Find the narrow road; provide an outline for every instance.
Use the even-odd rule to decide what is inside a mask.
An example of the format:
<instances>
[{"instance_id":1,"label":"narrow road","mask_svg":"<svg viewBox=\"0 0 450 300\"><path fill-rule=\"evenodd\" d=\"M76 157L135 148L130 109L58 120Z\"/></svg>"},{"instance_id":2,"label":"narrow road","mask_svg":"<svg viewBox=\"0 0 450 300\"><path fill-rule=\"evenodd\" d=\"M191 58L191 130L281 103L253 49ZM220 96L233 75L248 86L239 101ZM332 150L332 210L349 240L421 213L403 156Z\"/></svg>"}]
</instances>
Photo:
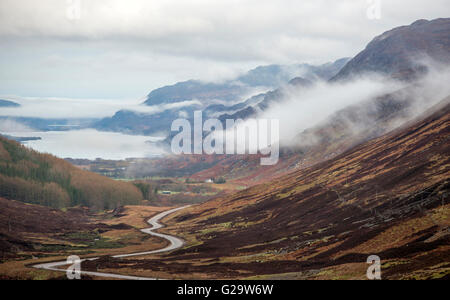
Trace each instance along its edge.
<instances>
[{"instance_id":1,"label":"narrow road","mask_svg":"<svg viewBox=\"0 0 450 300\"><path fill-rule=\"evenodd\" d=\"M111 257L115 258L122 258L145 255L153 254L171 251L179 248L185 243L180 239L173 236L155 232L153 231L165 227L158 222L163 218L173 213L186 208L190 206L185 206L166 211L159 214L155 216L148 220L148 222L152 227L140 230L150 235L162 238L167 240L171 243L166 247L161 249L144 252L125 254L117 255ZM108 278L113 278L131 280L158 280L158 278L151 278L130 276L115 274L96 272L85 271L81 270L80 273L86 275L103 277ZM61 261L59 262L55 262L39 264L31 266L34 268L62 272L66 272L66 270L59 267L67 265L67 261ZM93 261L99 259L99 257L94 257L96 258L92 258L81 260L84 261L88 260Z\"/></svg>"}]
</instances>

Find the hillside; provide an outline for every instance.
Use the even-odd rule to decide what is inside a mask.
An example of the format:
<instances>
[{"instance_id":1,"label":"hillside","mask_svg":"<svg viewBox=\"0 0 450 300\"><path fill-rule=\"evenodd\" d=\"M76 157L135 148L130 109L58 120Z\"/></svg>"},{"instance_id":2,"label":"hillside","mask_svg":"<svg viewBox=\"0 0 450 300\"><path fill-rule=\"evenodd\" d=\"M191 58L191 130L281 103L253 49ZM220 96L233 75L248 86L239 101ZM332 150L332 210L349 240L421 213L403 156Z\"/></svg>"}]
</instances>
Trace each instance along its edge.
<instances>
[{"instance_id":1,"label":"hillside","mask_svg":"<svg viewBox=\"0 0 450 300\"><path fill-rule=\"evenodd\" d=\"M386 74L398 79L412 79L423 73L426 69L424 63L431 59L441 64L450 64L450 18L443 18L430 21L426 20L419 20L408 26L398 27L386 32L375 38L368 44L366 48L350 61L332 80L338 80L347 79L353 76L370 72L374 72Z\"/></svg>"},{"instance_id":2,"label":"hillside","mask_svg":"<svg viewBox=\"0 0 450 300\"><path fill-rule=\"evenodd\" d=\"M29 149L18 143L0 136L0 196L9 199L56 208L65 208L79 205L86 206L96 210L110 209L121 205L132 204L139 204L143 197L140 191L130 183L120 182L89 172L81 170L63 160L47 154L42 154Z\"/></svg>"},{"instance_id":3,"label":"hillside","mask_svg":"<svg viewBox=\"0 0 450 300\"><path fill-rule=\"evenodd\" d=\"M31 269L30 265L45 261L52 261L66 258L71 255L87 256L110 255L121 253L146 251L164 246L164 241L141 232L140 229L147 226L146 219L157 213L169 209L165 207L160 208L145 206L125 206L118 210L99 213L90 212L87 208L70 208L64 211L5 199L0 197L0 280L11 279L29 280L60 279L67 279L65 273ZM82 279L91 279L88 275Z\"/></svg>"},{"instance_id":4,"label":"hillside","mask_svg":"<svg viewBox=\"0 0 450 300\"><path fill-rule=\"evenodd\" d=\"M67 232L89 230L94 229L93 226L89 226L86 211L82 209L70 209L66 212L37 205L31 205L12 200L8 200L0 197L0 262L4 259L10 257L16 257L18 253L25 251L32 251L40 241L35 235L42 234L43 237L41 241L46 239L50 241L50 236Z\"/></svg>"},{"instance_id":5,"label":"hillside","mask_svg":"<svg viewBox=\"0 0 450 300\"><path fill-rule=\"evenodd\" d=\"M226 196L189 208L165 221L170 224L169 231L188 240L188 246L166 257L164 261L140 260L127 260L127 265L133 264L133 269L159 269L171 274L183 268L193 268L191 272L206 273L215 278L241 278L265 274L270 278L364 278L367 266L365 262L369 255L379 255L383 263L383 278L448 278L450 271L448 264L450 257L449 214L450 142L450 97L414 121L388 134L355 147L333 159L293 173L268 183L256 186L235 194ZM110 267L119 266L121 261L109 261L105 266Z\"/></svg>"}]
</instances>

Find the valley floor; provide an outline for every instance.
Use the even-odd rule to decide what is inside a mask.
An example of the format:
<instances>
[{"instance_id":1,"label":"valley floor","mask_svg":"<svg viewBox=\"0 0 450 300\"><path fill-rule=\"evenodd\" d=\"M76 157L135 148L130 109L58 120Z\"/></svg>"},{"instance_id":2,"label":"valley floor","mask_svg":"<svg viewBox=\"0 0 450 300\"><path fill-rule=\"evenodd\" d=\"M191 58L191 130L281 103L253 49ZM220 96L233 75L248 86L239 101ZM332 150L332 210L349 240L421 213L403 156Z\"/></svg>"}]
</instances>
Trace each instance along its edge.
<instances>
[{"instance_id":1,"label":"valley floor","mask_svg":"<svg viewBox=\"0 0 450 300\"><path fill-rule=\"evenodd\" d=\"M76 255L85 258L148 251L164 248L168 244L166 240L143 233L141 229L148 227L146 220L153 216L171 208L165 207L137 206L127 206L113 212L96 214L92 214L82 209L70 209L66 212L18 202L0 198L0 226L0 279L66 279L65 273L34 269L30 266L40 263L65 260L69 255ZM90 276L84 276L86 280ZM19 216L14 218L9 216Z\"/></svg>"},{"instance_id":2,"label":"valley floor","mask_svg":"<svg viewBox=\"0 0 450 300\"><path fill-rule=\"evenodd\" d=\"M325 258L321 255L345 241L324 245L327 241L315 241L319 246L315 254L304 255L305 249L292 253L280 251L255 250L250 247L238 255L223 253L215 258L213 254L202 253L186 255L186 252L201 244L207 230L193 234L177 226L161 231L177 234L186 239L186 244L182 249L170 254L148 255L126 258L110 258L111 255L144 251L162 248L168 245L166 241L143 234L139 230L147 226L146 219L169 208L134 206L126 207L116 215L110 214L90 215L79 223L79 228L71 233L29 233L23 232L17 233L16 250L23 246L23 250L16 253L9 253L9 259L4 256L0 267L0 278L5 279L65 279L65 273L33 269L31 265L51 261L63 260L70 255L79 255L84 258L88 257L101 256L99 260L82 263L82 270L88 271L145 277L171 279L354 279L366 279L367 256L375 252L382 256L382 273L384 279L448 279L450 272L450 247L448 243L450 204L432 209L425 218L419 214L395 224L368 239L360 237L363 241L352 249ZM88 233L98 232L98 244L90 244ZM26 205L31 214L38 212L39 207ZM101 279L103 278L83 275L83 279ZM184 213L181 211L166 219L172 219ZM23 209L22 203L13 203ZM27 230L39 231L30 226ZM35 249L25 249L26 245Z\"/></svg>"}]
</instances>

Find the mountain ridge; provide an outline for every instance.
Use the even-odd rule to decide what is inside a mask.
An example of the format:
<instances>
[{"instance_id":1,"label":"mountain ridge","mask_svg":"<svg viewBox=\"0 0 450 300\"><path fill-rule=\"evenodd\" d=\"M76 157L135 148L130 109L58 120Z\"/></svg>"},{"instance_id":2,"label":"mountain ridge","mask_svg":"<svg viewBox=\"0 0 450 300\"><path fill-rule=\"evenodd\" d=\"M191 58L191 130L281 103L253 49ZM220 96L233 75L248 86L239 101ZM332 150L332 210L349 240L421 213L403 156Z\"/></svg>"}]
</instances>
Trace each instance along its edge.
<instances>
[{"instance_id":1,"label":"mountain ridge","mask_svg":"<svg viewBox=\"0 0 450 300\"><path fill-rule=\"evenodd\" d=\"M402 80L411 80L416 78L427 71L426 65L419 60L426 59L430 59L439 63L450 64L450 18L442 18L429 21L423 19L415 21L410 25L400 26L385 32L375 38L367 45L365 49L358 54L345 65L331 81L347 80L366 73L375 72L388 75L394 78Z\"/></svg>"},{"instance_id":2,"label":"mountain ridge","mask_svg":"<svg viewBox=\"0 0 450 300\"><path fill-rule=\"evenodd\" d=\"M181 110L186 115L193 116L193 110L204 110L208 117L229 113L234 113L242 109L249 110L249 106L259 103L266 94L258 92L258 86L244 85L239 80L247 81L251 84L260 84L268 81L267 76L260 74L274 68L283 75L271 74L268 78L283 77L272 84L276 89L279 84L284 85L296 83L295 79L299 80L299 76L292 72L281 72L282 66L278 65L261 66L261 67L251 70L247 73L248 79L244 76L220 84L216 83L205 83L200 81L192 80L178 83L153 90L143 105L157 105L177 103L196 100L198 103L177 108L169 109L159 113L153 114L140 113L125 109L117 112L112 117L104 118L91 126L96 129L110 131L116 131L134 134L142 134L149 135L163 132L169 134L172 121L179 118ZM319 78L331 78L346 62L349 58L343 58L331 63L316 66L305 64L299 64L287 67L295 69L297 73L304 73L309 81ZM254 96L246 98L249 94ZM254 74L259 72L259 76ZM288 74L293 74L291 78Z\"/></svg>"},{"instance_id":3,"label":"mountain ridge","mask_svg":"<svg viewBox=\"0 0 450 300\"><path fill-rule=\"evenodd\" d=\"M215 98L225 101L235 101L240 100L239 96L250 91L249 88L263 87L276 88L288 82L294 78L300 76L310 80L317 78L324 79L328 79L334 76L350 58L342 58L332 62L319 65L304 64L282 65L275 65L259 66L236 78L221 83L207 82L193 79L158 88L150 92L144 105L154 105L195 100L212 102Z\"/></svg>"}]
</instances>

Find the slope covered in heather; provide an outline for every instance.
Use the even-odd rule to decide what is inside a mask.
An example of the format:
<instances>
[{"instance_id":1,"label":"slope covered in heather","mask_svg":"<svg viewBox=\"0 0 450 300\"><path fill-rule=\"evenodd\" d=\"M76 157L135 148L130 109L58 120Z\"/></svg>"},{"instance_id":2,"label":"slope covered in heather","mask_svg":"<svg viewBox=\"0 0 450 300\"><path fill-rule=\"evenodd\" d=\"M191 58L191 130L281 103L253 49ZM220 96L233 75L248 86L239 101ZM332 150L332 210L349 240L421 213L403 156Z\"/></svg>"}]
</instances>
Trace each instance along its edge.
<instances>
[{"instance_id":1,"label":"slope covered in heather","mask_svg":"<svg viewBox=\"0 0 450 300\"><path fill-rule=\"evenodd\" d=\"M450 142L450 97L437 106L412 122L386 135L359 145L333 159L293 173L270 182L187 209L168 221L171 225L171 232L179 234L189 241L188 246L170 256L169 260L197 260L219 258L221 263L216 263L217 276L226 276L225 269L235 277L241 271L251 275L291 273L304 277L311 270L308 276L321 278L328 274L343 276L361 269L370 254L379 255L386 264L384 271L388 278L403 278L407 276L429 278L449 276L448 263L450 259L449 238L449 214ZM363 279L363 273L350 276Z\"/></svg>"}]
</instances>

